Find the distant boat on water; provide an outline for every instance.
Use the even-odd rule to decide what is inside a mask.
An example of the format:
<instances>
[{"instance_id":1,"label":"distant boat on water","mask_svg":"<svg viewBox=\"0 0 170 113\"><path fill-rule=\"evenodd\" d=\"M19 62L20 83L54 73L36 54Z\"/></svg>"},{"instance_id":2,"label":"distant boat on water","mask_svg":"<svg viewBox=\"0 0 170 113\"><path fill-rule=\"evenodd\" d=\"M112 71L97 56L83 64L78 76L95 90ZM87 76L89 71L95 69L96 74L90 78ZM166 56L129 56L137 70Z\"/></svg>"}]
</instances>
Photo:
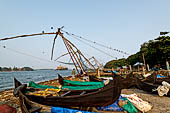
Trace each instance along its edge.
<instances>
[{"instance_id":1,"label":"distant boat on water","mask_svg":"<svg viewBox=\"0 0 170 113\"><path fill-rule=\"evenodd\" d=\"M56 70L68 70L68 67L66 67L59 65Z\"/></svg>"}]
</instances>

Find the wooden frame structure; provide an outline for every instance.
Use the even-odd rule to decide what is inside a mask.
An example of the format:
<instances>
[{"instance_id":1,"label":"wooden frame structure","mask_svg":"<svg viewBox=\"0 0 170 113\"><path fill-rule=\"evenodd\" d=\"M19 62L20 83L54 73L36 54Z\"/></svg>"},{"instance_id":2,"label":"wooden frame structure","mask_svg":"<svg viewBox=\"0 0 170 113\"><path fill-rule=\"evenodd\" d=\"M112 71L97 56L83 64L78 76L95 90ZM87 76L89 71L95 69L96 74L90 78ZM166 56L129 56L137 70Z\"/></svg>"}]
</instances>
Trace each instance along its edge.
<instances>
[{"instance_id":1,"label":"wooden frame structure","mask_svg":"<svg viewBox=\"0 0 170 113\"><path fill-rule=\"evenodd\" d=\"M44 32L35 34L23 35L16 36L12 37L4 38L0 39L0 41L4 41L6 40L19 38L24 37L36 36L43 35L55 35L53 42L51 56L51 61L53 58L53 54L55 43L56 40L58 35L61 37L70 56L72 61L73 61L75 67L78 74L79 76L80 74L80 70L82 71L84 75L86 74L85 69L84 70L83 65L79 57L78 58L78 54L81 55L92 68L95 69L95 68L89 61L81 52L74 44L64 37L63 33L61 31L61 27L60 29L59 27L57 32L52 32L46 33Z\"/></svg>"}]
</instances>

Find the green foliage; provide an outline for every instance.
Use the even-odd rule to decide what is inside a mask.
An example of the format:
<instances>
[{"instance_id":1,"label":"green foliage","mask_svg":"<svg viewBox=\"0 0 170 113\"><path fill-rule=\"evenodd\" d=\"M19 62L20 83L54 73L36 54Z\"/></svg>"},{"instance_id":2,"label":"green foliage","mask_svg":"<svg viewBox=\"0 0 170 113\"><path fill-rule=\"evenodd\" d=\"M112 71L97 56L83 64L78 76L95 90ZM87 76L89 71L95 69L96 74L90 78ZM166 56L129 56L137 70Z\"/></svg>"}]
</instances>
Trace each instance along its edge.
<instances>
[{"instance_id":1,"label":"green foliage","mask_svg":"<svg viewBox=\"0 0 170 113\"><path fill-rule=\"evenodd\" d=\"M123 59L108 61L110 62L106 63L105 68L114 68L123 66L128 65L128 63L126 59L124 57Z\"/></svg>"},{"instance_id":2,"label":"green foliage","mask_svg":"<svg viewBox=\"0 0 170 113\"><path fill-rule=\"evenodd\" d=\"M33 69L29 67L25 67L21 68L21 71L33 71Z\"/></svg>"},{"instance_id":3,"label":"green foliage","mask_svg":"<svg viewBox=\"0 0 170 113\"><path fill-rule=\"evenodd\" d=\"M3 71L11 71L11 68L4 67L0 69Z\"/></svg>"},{"instance_id":4,"label":"green foliage","mask_svg":"<svg viewBox=\"0 0 170 113\"><path fill-rule=\"evenodd\" d=\"M13 68L9 67L10 68L6 67L0 67L0 71L33 71L33 69L29 67L18 68L16 67Z\"/></svg>"},{"instance_id":5,"label":"green foliage","mask_svg":"<svg viewBox=\"0 0 170 113\"><path fill-rule=\"evenodd\" d=\"M170 32L160 32L160 35L165 35L169 33Z\"/></svg>"},{"instance_id":6,"label":"green foliage","mask_svg":"<svg viewBox=\"0 0 170 113\"><path fill-rule=\"evenodd\" d=\"M19 70L16 66L15 68L14 66L13 71L18 71Z\"/></svg>"},{"instance_id":7,"label":"green foliage","mask_svg":"<svg viewBox=\"0 0 170 113\"><path fill-rule=\"evenodd\" d=\"M144 46L144 43L141 47L140 51L144 53L146 62L152 66L159 64L164 65L165 65L165 61L167 60L170 61L170 37L168 36L163 36L159 37L154 40L148 42L147 46Z\"/></svg>"},{"instance_id":8,"label":"green foliage","mask_svg":"<svg viewBox=\"0 0 170 113\"><path fill-rule=\"evenodd\" d=\"M170 63L170 37L168 36L162 36L160 37L159 37L154 40L149 40L149 41L142 44L139 52L137 52L137 53L130 56L126 59L113 60L108 62L109 63L106 63L105 67L108 68L112 68L112 67L114 68L126 65L132 65L136 63L137 62L143 62L142 52L144 54L145 58L146 64L149 64L152 68L153 66L158 64L163 65L165 66L165 62L167 59Z\"/></svg>"}]
</instances>

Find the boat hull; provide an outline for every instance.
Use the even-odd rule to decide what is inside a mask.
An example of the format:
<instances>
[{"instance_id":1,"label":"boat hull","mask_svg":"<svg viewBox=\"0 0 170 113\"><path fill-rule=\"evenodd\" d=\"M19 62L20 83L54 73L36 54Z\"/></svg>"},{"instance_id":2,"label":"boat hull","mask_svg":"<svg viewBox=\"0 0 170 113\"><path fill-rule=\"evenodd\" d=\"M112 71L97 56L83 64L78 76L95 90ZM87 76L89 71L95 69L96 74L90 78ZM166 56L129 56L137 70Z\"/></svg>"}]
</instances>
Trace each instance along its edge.
<instances>
[{"instance_id":1,"label":"boat hull","mask_svg":"<svg viewBox=\"0 0 170 113\"><path fill-rule=\"evenodd\" d=\"M36 102L40 104L52 106L67 107L95 107L106 106L112 104L119 98L121 91L120 82L121 84L121 78L119 77L117 77L113 79L115 80L110 81L107 85L102 88L100 88L95 91L90 92L83 90L78 95L74 95L56 96L48 96L44 97L44 96L31 95L23 92L24 95L30 100L34 102ZM88 92L83 94L82 92ZM22 89L21 91L23 91Z\"/></svg>"}]
</instances>

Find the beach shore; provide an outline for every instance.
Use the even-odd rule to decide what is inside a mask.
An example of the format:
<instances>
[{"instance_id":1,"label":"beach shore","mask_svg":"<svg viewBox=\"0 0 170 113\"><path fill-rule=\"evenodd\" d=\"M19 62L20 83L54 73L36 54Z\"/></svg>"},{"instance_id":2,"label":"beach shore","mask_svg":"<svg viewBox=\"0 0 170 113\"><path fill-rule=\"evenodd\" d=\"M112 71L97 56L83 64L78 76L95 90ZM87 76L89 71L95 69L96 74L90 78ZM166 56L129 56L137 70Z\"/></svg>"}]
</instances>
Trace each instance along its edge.
<instances>
[{"instance_id":1,"label":"beach shore","mask_svg":"<svg viewBox=\"0 0 170 113\"><path fill-rule=\"evenodd\" d=\"M123 94L131 94L136 93L138 96L139 97L148 102L152 104L150 105L153 105L153 107L151 111L147 112L148 113L170 113L170 98L168 97L159 97L159 96L154 94L150 94L141 90L135 89L124 89L120 92ZM0 104L7 104L16 108L17 109L17 113L21 113L19 102L18 98L14 97L13 94L13 89L9 89L9 90L0 91ZM42 112L43 113L50 113L51 108L47 106L39 105L43 107ZM45 82L43 82L43 84L48 84ZM112 113L117 113L115 112L109 112ZM50 81L53 82L54 82L54 80Z\"/></svg>"}]
</instances>

